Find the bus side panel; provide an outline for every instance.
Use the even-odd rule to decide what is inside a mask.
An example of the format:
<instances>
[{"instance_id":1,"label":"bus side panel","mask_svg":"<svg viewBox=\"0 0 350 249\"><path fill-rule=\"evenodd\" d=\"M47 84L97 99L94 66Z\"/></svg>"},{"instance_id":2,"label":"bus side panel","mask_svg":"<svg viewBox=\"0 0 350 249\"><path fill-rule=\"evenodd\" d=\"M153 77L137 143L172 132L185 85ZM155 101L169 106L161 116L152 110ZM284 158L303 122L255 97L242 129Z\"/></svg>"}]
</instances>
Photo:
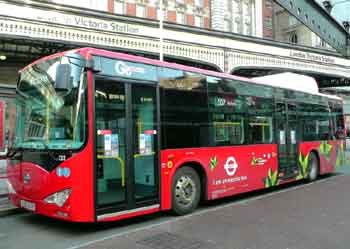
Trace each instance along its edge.
<instances>
[{"instance_id":1,"label":"bus side panel","mask_svg":"<svg viewBox=\"0 0 350 249\"><path fill-rule=\"evenodd\" d=\"M177 169L189 162L194 162L201 165L206 173L207 177L207 199L216 199L224 197L277 185L277 179L278 175L277 168L278 163L277 150L277 145L273 144L266 144L264 145L254 145L207 148L163 150L161 154L161 184L162 198L161 205L163 210L171 208L171 185L172 179Z\"/></svg>"},{"instance_id":2,"label":"bus side panel","mask_svg":"<svg viewBox=\"0 0 350 249\"><path fill-rule=\"evenodd\" d=\"M301 165L304 163L307 164L306 159L311 151L315 151L318 153L320 170L319 174L331 173L335 171L336 167L341 166L344 160L344 143L340 140L331 140L327 141L304 142L299 145L299 151L298 160Z\"/></svg>"}]
</instances>

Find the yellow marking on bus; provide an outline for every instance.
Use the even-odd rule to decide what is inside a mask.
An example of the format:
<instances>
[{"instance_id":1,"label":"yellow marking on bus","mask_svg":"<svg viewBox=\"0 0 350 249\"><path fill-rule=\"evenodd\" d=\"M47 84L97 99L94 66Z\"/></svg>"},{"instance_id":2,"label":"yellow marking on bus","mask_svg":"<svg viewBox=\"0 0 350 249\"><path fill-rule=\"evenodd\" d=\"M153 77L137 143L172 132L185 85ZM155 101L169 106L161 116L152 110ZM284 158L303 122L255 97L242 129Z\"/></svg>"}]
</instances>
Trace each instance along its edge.
<instances>
[{"instance_id":1,"label":"yellow marking on bus","mask_svg":"<svg viewBox=\"0 0 350 249\"><path fill-rule=\"evenodd\" d=\"M155 155L155 152L152 152L148 154L134 154L134 158L137 158L145 156Z\"/></svg>"},{"instance_id":2,"label":"yellow marking on bus","mask_svg":"<svg viewBox=\"0 0 350 249\"><path fill-rule=\"evenodd\" d=\"M120 157L116 156L109 156L101 155L97 155L97 158L100 159L114 159L120 162L121 166L122 183L123 188L125 185L125 169L124 162Z\"/></svg>"},{"instance_id":3,"label":"yellow marking on bus","mask_svg":"<svg viewBox=\"0 0 350 249\"><path fill-rule=\"evenodd\" d=\"M218 125L225 126L235 126L243 124L240 122L214 122L214 125L220 126Z\"/></svg>"}]
</instances>

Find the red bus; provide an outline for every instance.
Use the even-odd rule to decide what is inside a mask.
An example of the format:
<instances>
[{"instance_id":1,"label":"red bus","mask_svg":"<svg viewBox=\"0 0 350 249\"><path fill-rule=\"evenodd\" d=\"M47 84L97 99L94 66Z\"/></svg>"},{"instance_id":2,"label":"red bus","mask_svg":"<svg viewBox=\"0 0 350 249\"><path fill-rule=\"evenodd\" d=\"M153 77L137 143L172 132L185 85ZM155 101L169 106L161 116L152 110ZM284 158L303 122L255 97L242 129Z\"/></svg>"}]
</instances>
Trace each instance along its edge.
<instances>
[{"instance_id":1,"label":"red bus","mask_svg":"<svg viewBox=\"0 0 350 249\"><path fill-rule=\"evenodd\" d=\"M341 99L317 93L313 94L251 81L244 78L129 55L91 48L83 48L43 58L23 69L20 73L17 89L16 110L17 114L16 125L8 155L9 197L13 204L39 214L70 221L83 222L111 221L171 209L178 214L187 214L196 208L200 200L212 200L303 179L314 180L320 175L334 172L336 166L341 164L344 153L344 125Z\"/></svg>"}]
</instances>

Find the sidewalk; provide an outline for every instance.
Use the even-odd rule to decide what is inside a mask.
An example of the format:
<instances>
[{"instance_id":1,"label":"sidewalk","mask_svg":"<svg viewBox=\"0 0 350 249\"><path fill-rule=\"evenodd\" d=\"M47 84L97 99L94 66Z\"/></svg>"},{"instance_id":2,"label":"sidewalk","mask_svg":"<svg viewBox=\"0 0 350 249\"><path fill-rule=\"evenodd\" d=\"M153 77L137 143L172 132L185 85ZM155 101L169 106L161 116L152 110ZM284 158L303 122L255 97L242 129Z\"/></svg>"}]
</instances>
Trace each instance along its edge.
<instances>
[{"instance_id":1,"label":"sidewalk","mask_svg":"<svg viewBox=\"0 0 350 249\"><path fill-rule=\"evenodd\" d=\"M322 179L310 184L300 184L273 191L267 194L259 195L255 198L247 199L210 208L206 208L189 215L154 224L136 228L82 243L73 244L69 249L102 249L109 248L128 249L132 248L153 249L181 248L212 249L231 249L235 248L246 249L294 249L298 248L309 249L349 249L350 211L349 213L350 194L348 190L350 186L350 175L339 175Z\"/></svg>"}]
</instances>

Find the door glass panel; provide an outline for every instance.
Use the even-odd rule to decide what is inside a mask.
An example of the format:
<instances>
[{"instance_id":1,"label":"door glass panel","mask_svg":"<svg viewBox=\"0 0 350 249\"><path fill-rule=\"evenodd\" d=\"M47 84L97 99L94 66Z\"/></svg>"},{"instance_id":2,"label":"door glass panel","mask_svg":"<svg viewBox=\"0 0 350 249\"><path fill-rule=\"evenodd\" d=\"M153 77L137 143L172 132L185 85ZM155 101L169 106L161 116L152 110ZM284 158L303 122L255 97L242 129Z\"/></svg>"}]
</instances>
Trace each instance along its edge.
<instances>
[{"instance_id":1,"label":"door glass panel","mask_svg":"<svg viewBox=\"0 0 350 249\"><path fill-rule=\"evenodd\" d=\"M104 206L113 203L126 202L126 185L125 162L126 149L125 145L126 123L126 106L125 89L124 84L113 81L97 78L96 81L95 102L96 128L96 134L97 144L96 148L97 170L97 198L98 206Z\"/></svg>"},{"instance_id":2,"label":"door glass panel","mask_svg":"<svg viewBox=\"0 0 350 249\"><path fill-rule=\"evenodd\" d=\"M134 181L135 185L134 190L134 197L136 201L154 198L157 194L158 191L157 186L157 153L157 132L156 119L157 115L156 108L156 88L148 86L132 86L132 117L134 140L133 146L134 146L133 152L134 174Z\"/></svg>"},{"instance_id":3,"label":"door glass panel","mask_svg":"<svg viewBox=\"0 0 350 249\"><path fill-rule=\"evenodd\" d=\"M287 162L287 136L286 131L287 133L286 124L287 120L286 119L286 108L284 103L277 103L276 106L276 110L275 114L276 120L276 128L278 145L279 157L279 168L285 167L285 166Z\"/></svg>"},{"instance_id":4,"label":"door glass panel","mask_svg":"<svg viewBox=\"0 0 350 249\"><path fill-rule=\"evenodd\" d=\"M297 115L296 106L291 104L288 104L288 129L289 127L288 135L288 139L290 146L289 155L289 159L292 163L293 162L296 160L297 150L298 132L297 129L298 124Z\"/></svg>"}]
</instances>

